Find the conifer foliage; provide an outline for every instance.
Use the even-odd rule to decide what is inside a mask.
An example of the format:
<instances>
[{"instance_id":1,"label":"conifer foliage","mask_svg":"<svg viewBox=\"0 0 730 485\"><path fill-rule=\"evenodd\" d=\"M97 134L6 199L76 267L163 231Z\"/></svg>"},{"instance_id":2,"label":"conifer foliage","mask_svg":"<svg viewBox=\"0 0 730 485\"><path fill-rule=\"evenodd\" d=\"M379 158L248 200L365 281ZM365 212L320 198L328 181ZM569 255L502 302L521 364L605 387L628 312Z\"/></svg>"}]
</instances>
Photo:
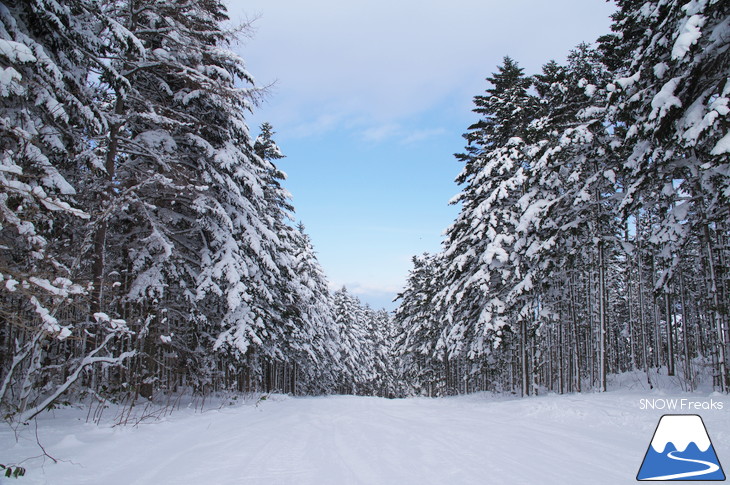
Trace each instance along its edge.
<instances>
[{"instance_id":1,"label":"conifer foliage","mask_svg":"<svg viewBox=\"0 0 730 485\"><path fill-rule=\"evenodd\" d=\"M294 226L291 197L282 185L286 175L275 164L283 157L270 124L264 124L258 137L251 136L245 118L261 96L241 58L229 49L237 34L224 28L228 19L223 4L216 0L165 1L157 0L124 0L112 2L32 0L0 3L0 142L0 405L4 415L23 421L54 405L62 395L100 399L150 399L161 392L268 391L320 393L347 388L348 392L386 393L390 388L378 378L390 364L371 341L355 356L341 342L390 324L388 316L359 306L355 314L342 321L304 226Z\"/></svg>"},{"instance_id":2,"label":"conifer foliage","mask_svg":"<svg viewBox=\"0 0 730 485\"><path fill-rule=\"evenodd\" d=\"M403 331L397 347L401 365L412 392L431 395L480 390L512 391L527 395L546 389L561 392L606 388L609 375L643 368L651 386L653 373L679 374L689 388L696 384L698 374L710 375L717 389L728 390L728 214L728 122L730 19L727 2L708 0L618 1L611 34L600 38L597 49L583 43L570 53L564 66L551 60L539 74L527 78L512 59L507 57L490 79L486 94L473 98L479 121L468 128L466 153L455 156L465 165L457 180L462 189L455 199L462 209L447 234L441 255L417 259L395 315L395 327Z\"/></svg>"},{"instance_id":3,"label":"conifer foliage","mask_svg":"<svg viewBox=\"0 0 730 485\"><path fill-rule=\"evenodd\" d=\"M76 313L75 309L86 290L80 253L87 242L74 236L72 227L84 225L91 218L90 211L79 203L73 181L76 165L86 158L89 137L103 132L108 125L103 113L95 108L95 91L87 82L93 67L93 57L89 59L88 52L101 53L104 47L91 26L99 20L95 3L82 0L62 4L40 1L0 3L0 139L2 152L0 156L0 271L2 308L0 404L27 419L48 406L92 365L121 364L134 352L110 352L109 346L130 333L125 323L98 312L93 316L95 328L93 339L77 332L89 318L89 313ZM56 365L49 371L49 361Z\"/></svg>"}]
</instances>

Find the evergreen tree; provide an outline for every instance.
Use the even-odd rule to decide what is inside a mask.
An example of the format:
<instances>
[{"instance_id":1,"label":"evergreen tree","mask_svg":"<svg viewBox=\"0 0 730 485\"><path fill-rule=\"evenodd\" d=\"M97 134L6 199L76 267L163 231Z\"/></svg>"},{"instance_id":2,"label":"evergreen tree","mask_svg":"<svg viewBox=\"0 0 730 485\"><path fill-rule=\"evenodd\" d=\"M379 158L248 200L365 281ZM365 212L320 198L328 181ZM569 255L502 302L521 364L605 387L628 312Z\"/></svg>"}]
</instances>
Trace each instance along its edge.
<instances>
[{"instance_id":1,"label":"evergreen tree","mask_svg":"<svg viewBox=\"0 0 730 485\"><path fill-rule=\"evenodd\" d=\"M237 391L332 392L338 384L352 392L391 393L387 314L366 309L351 295L341 300L353 313L335 315L334 302L308 236L293 226L291 196L282 186L286 176L274 163L284 156L274 141L273 127L265 123L258 139L252 140L244 119L260 95L240 58L228 49L237 34L224 28L227 12L219 1L199 0L173 4L159 0L126 0L108 3L80 0L58 3L35 0L16 4L0 3L0 141L0 299L5 310L0 327L0 406L24 421L46 408L65 392L91 392L98 398L123 395L152 398L156 392L233 390Z\"/></svg>"},{"instance_id":2,"label":"evergreen tree","mask_svg":"<svg viewBox=\"0 0 730 485\"><path fill-rule=\"evenodd\" d=\"M425 253L421 256L413 256L412 261L413 265L404 289L397 298L401 302L395 312L393 325L396 332L394 345L399 365L399 375L416 394L436 395L445 391L440 386L445 374L444 364L447 356L437 351L436 345L444 329L441 326L433 304L433 300L437 289L438 256Z\"/></svg>"},{"instance_id":3,"label":"evergreen tree","mask_svg":"<svg viewBox=\"0 0 730 485\"><path fill-rule=\"evenodd\" d=\"M513 60L507 57L497 73L487 80L494 86L487 91L488 95L475 97L476 110L482 117L465 136L470 146L465 154L456 156L467 164L456 182L466 185L453 201L462 203L461 211L455 222L447 231L444 253L445 276L443 280L444 288L436 295L436 306L447 326L442 344L448 353L448 358L465 357L473 361L480 359L500 340L502 328L516 322L508 317L505 299L515 273L515 262L511 257L514 240L514 227L517 222L516 204L524 189L526 162L523 137L527 134L527 126L536 101L527 91L531 82Z\"/></svg>"},{"instance_id":4,"label":"evergreen tree","mask_svg":"<svg viewBox=\"0 0 730 485\"><path fill-rule=\"evenodd\" d=\"M365 319L365 312L358 298L348 292L347 288L343 287L333 294L334 312L334 321L339 333L339 347L340 377L339 388L340 392L356 394L361 386L374 378L373 371L373 363L369 354L370 344Z\"/></svg>"},{"instance_id":5,"label":"evergreen tree","mask_svg":"<svg viewBox=\"0 0 730 485\"><path fill-rule=\"evenodd\" d=\"M560 307L566 303L564 288L570 284L571 272L583 270L596 271L597 293L594 322L598 322L598 354L605 355L607 330L606 271L611 245L618 230L613 210L620 200L616 191L618 163L612 148L613 137L605 122L605 88L609 75L597 51L582 43L569 55L567 66L561 67L552 62L544 66L542 75L536 76L537 89L541 96L542 114L531 124L535 141L529 151L532 155L526 191L519 203L523 209L516 233L519 240L514 249L521 254L523 282L516 285L510 297L516 302L524 300L519 306L524 313L537 315L539 324L560 321ZM605 390L605 366L599 365L600 387ZM537 293L523 291L537 286Z\"/></svg>"},{"instance_id":6,"label":"evergreen tree","mask_svg":"<svg viewBox=\"0 0 730 485\"><path fill-rule=\"evenodd\" d=\"M31 1L12 4L0 3L0 58L4 66L0 80L0 249L0 299L4 308L0 336L0 344L4 349L0 358L0 407L26 421L50 405L57 397L79 380L82 372L95 363L119 364L131 354L111 355L108 344L127 330L124 322L99 314L86 325L87 315L74 311L83 300L85 289L80 274L79 239L74 239L73 227L82 226L91 215L79 205L73 177L74 163L84 159L87 139L104 129L106 120L94 106L95 89L87 83L95 58L104 52L104 44L95 37L100 24L96 2L75 0L64 4ZM84 345L68 359L63 349L76 347L65 340L73 335L77 341L86 341L85 326L96 336L94 345Z\"/></svg>"},{"instance_id":7,"label":"evergreen tree","mask_svg":"<svg viewBox=\"0 0 730 485\"><path fill-rule=\"evenodd\" d=\"M657 372L675 376L678 365L689 388L697 384L697 368L712 368L714 383L721 390L728 389L728 262L727 138L728 6L718 1L621 0L614 18L613 34L602 37L597 50L583 43L569 54L566 66L550 61L532 81L535 97L524 89L531 84L508 59L491 80L495 88L475 100L483 120L469 128L467 152L456 156L467 164L457 180L465 187L453 201L462 203L461 212L450 228L429 289L427 260L416 261L394 319L400 335L398 347L405 374L419 393L436 381L436 394L484 389L521 390L524 395L543 389L560 391L607 390L607 375L643 368L651 387Z\"/></svg>"},{"instance_id":8,"label":"evergreen tree","mask_svg":"<svg viewBox=\"0 0 730 485\"><path fill-rule=\"evenodd\" d=\"M364 323L367 333L369 347L367 351L372 364L372 373L367 382L362 386L363 390L359 392L384 397L393 397L396 393L396 387L394 370L391 323L391 318L386 310L375 310L366 305L364 309Z\"/></svg>"},{"instance_id":9,"label":"evergreen tree","mask_svg":"<svg viewBox=\"0 0 730 485\"><path fill-rule=\"evenodd\" d=\"M728 123L730 84L728 77L730 40L727 35L728 4L718 1L645 1L641 2L619 2L619 10L612 28L628 54L620 65L613 86L612 106L626 131L625 143L629 152L625 165L626 194L625 209L638 215L643 207L658 207L660 220L650 238L657 243L657 288L667 302L678 280L676 272L682 260L680 256L695 237L700 238L707 254L705 267L709 288L711 313L717 332L720 373L719 386L725 390L728 385L727 356L727 311L721 303L722 288L728 285L719 275L716 266L724 258L717 246L727 235L729 179L727 175L730 149ZM673 345L668 343L669 367L673 367ZM604 44L609 52L614 44L609 37Z\"/></svg>"},{"instance_id":10,"label":"evergreen tree","mask_svg":"<svg viewBox=\"0 0 730 485\"><path fill-rule=\"evenodd\" d=\"M299 370L301 391L308 393L325 393L335 391L339 369L339 334L335 325L333 296L329 292L327 278L317 259L310 237L305 233L304 226L300 223L297 227L297 236L294 257L294 273L296 277L296 291L294 305L299 317L297 332L292 338L291 345L293 353L292 360Z\"/></svg>"}]
</instances>

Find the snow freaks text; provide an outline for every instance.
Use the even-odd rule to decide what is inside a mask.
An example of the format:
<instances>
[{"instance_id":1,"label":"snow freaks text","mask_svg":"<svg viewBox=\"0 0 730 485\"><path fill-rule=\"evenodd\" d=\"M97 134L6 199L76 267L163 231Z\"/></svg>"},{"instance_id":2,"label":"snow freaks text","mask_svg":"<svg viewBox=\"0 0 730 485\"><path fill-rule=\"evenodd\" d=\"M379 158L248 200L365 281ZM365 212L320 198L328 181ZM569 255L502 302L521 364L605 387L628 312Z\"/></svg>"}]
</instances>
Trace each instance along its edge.
<instances>
[{"instance_id":1,"label":"snow freaks text","mask_svg":"<svg viewBox=\"0 0 730 485\"><path fill-rule=\"evenodd\" d=\"M723 401L718 401L711 399L708 401L698 401L685 398L659 398L645 399L643 398L639 400L639 408L642 410L659 410L682 411L717 410L723 410L724 405Z\"/></svg>"}]
</instances>

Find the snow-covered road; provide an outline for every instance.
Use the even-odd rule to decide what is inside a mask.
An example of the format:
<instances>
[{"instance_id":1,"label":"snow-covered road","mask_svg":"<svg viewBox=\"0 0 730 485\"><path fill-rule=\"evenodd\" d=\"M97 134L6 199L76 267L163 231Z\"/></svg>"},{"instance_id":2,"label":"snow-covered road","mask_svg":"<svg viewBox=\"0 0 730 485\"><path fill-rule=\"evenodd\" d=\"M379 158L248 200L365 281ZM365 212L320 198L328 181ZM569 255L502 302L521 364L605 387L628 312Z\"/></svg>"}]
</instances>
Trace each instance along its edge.
<instances>
[{"instance_id":1,"label":"snow-covered road","mask_svg":"<svg viewBox=\"0 0 730 485\"><path fill-rule=\"evenodd\" d=\"M84 424L85 412L69 410L57 411L57 419L42 418L38 435L49 454L63 461L55 464L37 459L26 462L29 474L21 479L23 484L157 484L452 484L632 484L662 411L640 410L639 401L646 394L612 392L604 394L549 396L525 399L495 400L481 396L438 399L409 399L397 400L344 396L313 398L275 397L256 406L248 404L203 413L181 410L161 422L124 428ZM0 430L0 464L39 454L33 428L22 431L18 444L7 426ZM730 423L725 410L701 413L721 461L730 462ZM710 399L706 394L691 399Z\"/></svg>"}]
</instances>

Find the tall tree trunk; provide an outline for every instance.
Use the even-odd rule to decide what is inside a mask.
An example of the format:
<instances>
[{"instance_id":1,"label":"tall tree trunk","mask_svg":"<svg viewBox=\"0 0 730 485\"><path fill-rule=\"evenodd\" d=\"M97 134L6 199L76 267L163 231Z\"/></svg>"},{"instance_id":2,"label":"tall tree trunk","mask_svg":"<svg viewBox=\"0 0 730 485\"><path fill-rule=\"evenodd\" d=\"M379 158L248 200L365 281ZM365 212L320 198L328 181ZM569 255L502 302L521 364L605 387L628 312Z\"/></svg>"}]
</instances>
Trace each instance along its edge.
<instances>
[{"instance_id":1,"label":"tall tree trunk","mask_svg":"<svg viewBox=\"0 0 730 485\"><path fill-rule=\"evenodd\" d=\"M679 270L679 287L682 321L682 337L684 360L684 377L690 384L693 390L695 386L692 377L691 361L690 357L688 340L690 336L689 331L688 313L686 309L685 287L684 282L683 271Z\"/></svg>"},{"instance_id":2,"label":"tall tree trunk","mask_svg":"<svg viewBox=\"0 0 730 485\"><path fill-rule=\"evenodd\" d=\"M559 365L558 370L558 381L559 393L562 394L565 392L564 379L565 368L564 357L564 331L563 318L560 318L558 322L558 361Z\"/></svg>"},{"instance_id":3,"label":"tall tree trunk","mask_svg":"<svg viewBox=\"0 0 730 485\"><path fill-rule=\"evenodd\" d=\"M726 392L728 389L728 378L726 354L726 342L722 314L720 310L720 303L718 293L717 280L714 261L714 257L710 232L709 225L704 225L704 236L708 257L707 259L708 263L710 290L713 308L711 314L716 332L717 336L717 346L719 378L719 387L721 392Z\"/></svg>"},{"instance_id":4,"label":"tall tree trunk","mask_svg":"<svg viewBox=\"0 0 730 485\"><path fill-rule=\"evenodd\" d=\"M652 283L652 305L654 321L653 329L654 327L655 355L655 363L657 368L662 366L662 354L663 340L661 336L661 327L660 322L661 318L659 306L656 293L656 267L655 256L652 254L651 261Z\"/></svg>"},{"instance_id":5,"label":"tall tree trunk","mask_svg":"<svg viewBox=\"0 0 730 485\"><path fill-rule=\"evenodd\" d=\"M633 310L633 292L632 277L631 273L632 269L632 258L631 254L627 254L627 264L626 268L627 282L627 307L628 325L630 361L630 368L632 371L636 369L636 356L635 333L636 333ZM628 223L625 232L625 241L628 243L630 239L629 234Z\"/></svg>"},{"instance_id":6,"label":"tall tree trunk","mask_svg":"<svg viewBox=\"0 0 730 485\"><path fill-rule=\"evenodd\" d=\"M590 369L591 386L595 388L597 381L597 360L596 356L598 352L597 347L599 345L595 327L595 310L593 294L595 285L593 272L595 255L591 255L591 264L587 272L588 272L585 290L586 294L588 322L588 331L589 333L586 344L586 364Z\"/></svg>"},{"instance_id":7,"label":"tall tree trunk","mask_svg":"<svg viewBox=\"0 0 730 485\"><path fill-rule=\"evenodd\" d=\"M570 292L571 290L571 318L573 330L574 355L575 361L575 380L576 391L580 393L581 391L581 371L582 367L580 341L580 336L578 324L576 294L578 293L575 290L575 272L572 272L571 277Z\"/></svg>"},{"instance_id":8,"label":"tall tree trunk","mask_svg":"<svg viewBox=\"0 0 730 485\"><path fill-rule=\"evenodd\" d=\"M108 216L109 204L113 197L113 185L115 177L116 160L119 148L119 134L122 124L118 119L110 126L109 141L105 158L105 177L107 185L101 199L100 221L97 227L94 237L94 250L92 264L92 284L90 310L91 315L101 311L102 306L106 245L106 240L108 228ZM121 92L116 92L115 114L119 119L124 111L124 102Z\"/></svg>"},{"instance_id":9,"label":"tall tree trunk","mask_svg":"<svg viewBox=\"0 0 730 485\"><path fill-rule=\"evenodd\" d=\"M649 357L648 349L649 343L647 337L647 331L645 317L645 305L644 296L643 277L641 253L641 249L637 247L637 266L638 286L637 288L639 300L639 322L641 334L642 354L643 369L649 379Z\"/></svg>"},{"instance_id":10,"label":"tall tree trunk","mask_svg":"<svg viewBox=\"0 0 730 485\"><path fill-rule=\"evenodd\" d=\"M668 347L667 356L668 376L675 376L675 369L674 344L672 323L673 315L670 295L668 290L664 292L666 322L667 342Z\"/></svg>"},{"instance_id":11,"label":"tall tree trunk","mask_svg":"<svg viewBox=\"0 0 730 485\"><path fill-rule=\"evenodd\" d=\"M528 365L527 344L527 327L525 319L521 317L520 322L520 355L521 377L521 394L523 397L529 395Z\"/></svg>"},{"instance_id":12,"label":"tall tree trunk","mask_svg":"<svg viewBox=\"0 0 730 485\"><path fill-rule=\"evenodd\" d=\"M605 392L607 388L607 371L606 366L607 362L606 349L606 334L607 330L606 313L606 274L604 251L604 244L601 240L598 245L599 286L599 350L598 355L599 363L599 388L601 392Z\"/></svg>"}]
</instances>

